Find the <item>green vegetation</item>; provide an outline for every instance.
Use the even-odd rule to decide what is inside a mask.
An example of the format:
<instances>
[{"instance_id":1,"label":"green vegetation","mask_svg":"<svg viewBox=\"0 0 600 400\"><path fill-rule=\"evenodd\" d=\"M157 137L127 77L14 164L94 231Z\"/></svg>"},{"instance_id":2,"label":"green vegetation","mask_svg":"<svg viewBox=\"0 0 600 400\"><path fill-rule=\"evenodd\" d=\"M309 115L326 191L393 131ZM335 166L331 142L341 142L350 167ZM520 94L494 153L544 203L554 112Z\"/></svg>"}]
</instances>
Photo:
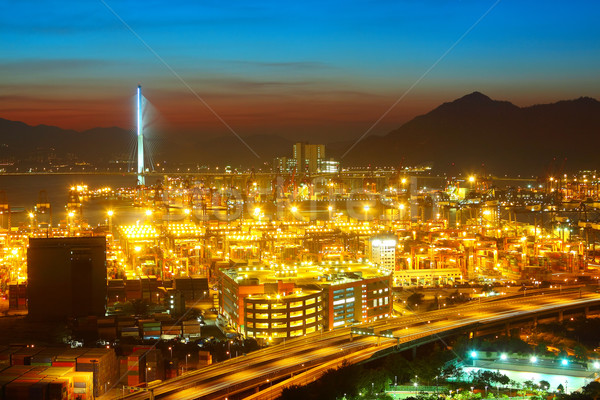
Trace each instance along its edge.
<instances>
[{"instance_id":1,"label":"green vegetation","mask_svg":"<svg viewBox=\"0 0 600 400\"><path fill-rule=\"evenodd\" d=\"M424 294L417 292L415 292L409 296L406 300L407 304L410 308L415 307L423 303L424 298Z\"/></svg>"},{"instance_id":2,"label":"green vegetation","mask_svg":"<svg viewBox=\"0 0 600 400\"><path fill-rule=\"evenodd\" d=\"M281 397L282 400L312 400L353 399L367 399L371 398L384 399L392 399L384 392L392 387L394 383L414 385L429 385L434 386L443 384L444 379L438 377L442 374L445 365L449 365L454 356L453 352L436 349L424 357L412 362L407 360L399 353L390 354L378 367L371 367L367 364L345 366L335 370L327 371L321 379L305 386L295 386L284 390Z\"/></svg>"},{"instance_id":3,"label":"green vegetation","mask_svg":"<svg viewBox=\"0 0 600 400\"><path fill-rule=\"evenodd\" d=\"M510 335L491 338L477 338L470 340L462 336L455 340L451 350L442 350L436 345L419 348L422 356L410 361L398 353L393 353L381 360L365 364L347 366L334 370L330 370L320 379L306 386L297 386L284 389L281 400L328 400L337 399L352 400L395 399L393 391L396 387L405 393L414 386L414 395L403 400L436 400L441 398L463 400L478 400L484 398L505 398L516 396L538 400L546 399L567 400L600 400L600 383L593 382L583 388L581 392L565 394L565 389L560 384L553 393L548 381L527 381L520 384L509 379L506 375L492 371L473 371L467 375L456 361L469 358L471 351L486 352L500 352L522 354L553 355L546 348L552 343L536 335L530 344L519 338L519 330L513 330ZM575 326L579 329L594 325L595 321L590 325L582 321L567 321L563 324L551 324L548 328L544 327L539 331L550 330L568 335L572 333L570 327ZM588 350L582 345L575 345L568 348L579 359L583 359ZM563 348L561 356L568 356ZM418 392L422 390L430 393Z\"/></svg>"},{"instance_id":4,"label":"green vegetation","mask_svg":"<svg viewBox=\"0 0 600 400\"><path fill-rule=\"evenodd\" d=\"M561 322L555 322L544 324L539 324L533 333L532 340L539 344L539 347L546 346L551 346L559 350L559 356L567 356L567 353L572 354L575 360L583 361L587 361L590 356L590 349L595 349L598 345L598 333L600 330L600 318L574 318L573 320L569 319Z\"/></svg>"},{"instance_id":5,"label":"green vegetation","mask_svg":"<svg viewBox=\"0 0 600 400\"><path fill-rule=\"evenodd\" d=\"M469 340L465 337L459 337L456 341L453 347L458 356L464 359L469 358L469 353L474 350L481 352L502 352L507 353L530 354L534 352L535 347L522 340L518 335L517 331L513 330L509 336L500 336L494 339L484 338L476 338Z\"/></svg>"}]
</instances>

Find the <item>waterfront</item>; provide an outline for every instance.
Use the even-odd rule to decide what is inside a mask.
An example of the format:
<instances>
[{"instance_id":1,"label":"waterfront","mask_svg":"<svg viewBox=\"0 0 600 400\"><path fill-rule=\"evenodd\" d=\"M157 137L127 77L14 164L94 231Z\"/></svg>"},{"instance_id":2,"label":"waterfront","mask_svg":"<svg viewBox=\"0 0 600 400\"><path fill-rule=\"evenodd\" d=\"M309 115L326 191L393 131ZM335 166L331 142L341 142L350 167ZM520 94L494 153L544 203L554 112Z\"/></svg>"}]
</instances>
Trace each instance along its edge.
<instances>
[{"instance_id":1,"label":"waterfront","mask_svg":"<svg viewBox=\"0 0 600 400\"><path fill-rule=\"evenodd\" d=\"M69 188L78 185L86 185L91 189L105 187L116 188L134 188L138 179L134 174L97 174L31 174L25 173L23 174L0 174L0 191L4 192L7 201L13 211L11 225L16 226L28 222L27 215L34 207L40 196L41 190L46 192L47 200L52 206L56 222L64 218L64 208L68 201ZM112 209L122 218L121 223L133 223L140 213L131 211L130 204L109 200L92 200L85 202L83 218L91 225L95 225L105 222L107 209ZM418 176L416 178L418 190L442 190L446 183L446 178L431 176ZM500 188L515 186L525 187L535 185L535 179L509 178L499 178L492 181ZM167 176L183 176L180 174L148 174L146 178L148 184L153 184ZM205 177L199 175L191 174L189 179L202 181ZM317 215L316 218L321 219L324 215ZM2 220L2 226L6 226L6 221ZM270 192L272 188L262 188Z\"/></svg>"}]
</instances>

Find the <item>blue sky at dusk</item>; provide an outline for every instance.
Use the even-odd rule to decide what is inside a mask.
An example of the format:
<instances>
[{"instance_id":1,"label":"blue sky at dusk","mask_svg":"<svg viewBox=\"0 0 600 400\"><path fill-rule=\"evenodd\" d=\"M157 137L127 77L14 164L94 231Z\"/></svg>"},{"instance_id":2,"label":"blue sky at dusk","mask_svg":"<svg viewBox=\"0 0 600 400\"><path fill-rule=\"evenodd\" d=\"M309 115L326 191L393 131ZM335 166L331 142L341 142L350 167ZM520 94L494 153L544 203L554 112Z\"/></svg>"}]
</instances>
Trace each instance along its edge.
<instances>
[{"instance_id":1,"label":"blue sky at dusk","mask_svg":"<svg viewBox=\"0 0 600 400\"><path fill-rule=\"evenodd\" d=\"M327 134L333 139L356 136L366 129L496 2L492 1L368 1L360 2L188 1L105 1L120 17L225 120L241 134L278 133L290 135L310 133ZM197 98L98 0L81 1L33 1L5 2L0 17L0 117L36 124L43 123L78 129L114 125L127 127L132 125L131 98L139 81L166 128L194 130L209 136L228 132ZM599 97L600 83L600 3L593 1L565 1L502 0L402 101L373 131L379 135L440 104L478 89L493 98L507 100L522 106L584 96Z\"/></svg>"}]
</instances>

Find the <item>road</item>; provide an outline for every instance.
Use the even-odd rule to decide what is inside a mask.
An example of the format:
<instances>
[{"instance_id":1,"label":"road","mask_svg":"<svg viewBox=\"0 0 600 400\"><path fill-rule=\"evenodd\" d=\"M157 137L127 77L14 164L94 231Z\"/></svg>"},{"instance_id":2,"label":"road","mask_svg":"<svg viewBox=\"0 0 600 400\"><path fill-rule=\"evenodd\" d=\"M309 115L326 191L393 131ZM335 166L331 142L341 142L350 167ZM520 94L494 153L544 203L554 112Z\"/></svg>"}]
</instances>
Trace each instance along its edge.
<instances>
[{"instance_id":1,"label":"road","mask_svg":"<svg viewBox=\"0 0 600 400\"><path fill-rule=\"evenodd\" d=\"M439 336L451 331L483 323L500 322L507 319L541 311L557 310L566 306L594 304L600 303L600 293L566 293L562 292L529 297L514 297L503 300L472 302L462 306L403 317L393 318L366 325L376 332L392 330L395 339L350 335L351 327L328 332L313 334L287 341L252 353L203 368L164 382L154 388L154 394L156 399L223 399L235 393L259 386L264 390L249 398L256 399L275 398L286 385L303 383L317 378L324 370L335 367L345 360L351 363L363 360L382 350L430 336ZM124 397L128 399L148 399L149 393L135 393ZM279 384L273 385L273 381L290 376L295 375Z\"/></svg>"}]
</instances>

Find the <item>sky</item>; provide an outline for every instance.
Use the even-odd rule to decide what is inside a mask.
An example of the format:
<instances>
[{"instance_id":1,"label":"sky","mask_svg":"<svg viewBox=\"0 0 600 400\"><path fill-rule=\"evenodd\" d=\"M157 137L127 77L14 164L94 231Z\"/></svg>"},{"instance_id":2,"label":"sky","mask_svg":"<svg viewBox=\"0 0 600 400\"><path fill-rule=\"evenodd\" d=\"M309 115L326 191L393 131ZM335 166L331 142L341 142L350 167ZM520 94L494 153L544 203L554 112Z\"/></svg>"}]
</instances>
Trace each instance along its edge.
<instances>
[{"instance_id":1,"label":"sky","mask_svg":"<svg viewBox=\"0 0 600 400\"><path fill-rule=\"evenodd\" d=\"M208 136L231 134L230 129L240 135L271 134L328 141L349 140L367 132L382 135L417 115L476 90L496 99L507 100L522 106L587 96L600 98L600 1L481 0L279 1L135 1L130 0L4 1L0 18L0 117L34 125L45 124L80 130L101 126L134 127L133 97L138 83L142 84L145 96L153 107L157 129L189 131Z\"/></svg>"}]
</instances>

